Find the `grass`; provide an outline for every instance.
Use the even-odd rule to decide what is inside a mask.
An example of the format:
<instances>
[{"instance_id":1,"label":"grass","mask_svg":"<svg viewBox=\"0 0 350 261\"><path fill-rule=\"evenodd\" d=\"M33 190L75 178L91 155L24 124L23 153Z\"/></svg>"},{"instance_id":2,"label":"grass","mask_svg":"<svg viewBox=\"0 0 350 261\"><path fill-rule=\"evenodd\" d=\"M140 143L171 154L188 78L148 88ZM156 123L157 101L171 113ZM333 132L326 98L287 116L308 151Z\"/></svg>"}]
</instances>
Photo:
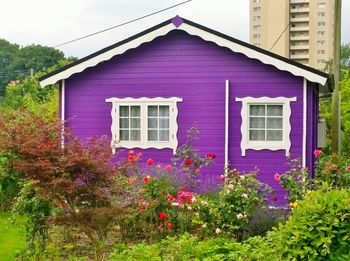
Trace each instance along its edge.
<instances>
[{"instance_id":1,"label":"grass","mask_svg":"<svg viewBox=\"0 0 350 261\"><path fill-rule=\"evenodd\" d=\"M11 221L11 217L14 215L10 213L0 213L0 261L6 261L15 260L16 253L24 248L25 242L25 237L23 224L21 224L22 218L15 219L20 221L16 222Z\"/></svg>"}]
</instances>

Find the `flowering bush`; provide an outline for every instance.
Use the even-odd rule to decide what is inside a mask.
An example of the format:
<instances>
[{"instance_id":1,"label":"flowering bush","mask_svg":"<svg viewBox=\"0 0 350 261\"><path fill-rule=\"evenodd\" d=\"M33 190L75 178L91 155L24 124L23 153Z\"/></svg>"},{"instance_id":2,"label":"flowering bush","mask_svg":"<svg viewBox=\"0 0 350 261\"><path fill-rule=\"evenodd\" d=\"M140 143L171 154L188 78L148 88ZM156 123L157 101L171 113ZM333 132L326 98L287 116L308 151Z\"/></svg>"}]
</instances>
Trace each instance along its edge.
<instances>
[{"instance_id":1,"label":"flowering bush","mask_svg":"<svg viewBox=\"0 0 350 261\"><path fill-rule=\"evenodd\" d=\"M289 170L280 175L277 172L274 176L275 180L279 181L283 188L288 191L288 197L287 195L288 200L292 203L303 198L310 186L309 173L306 168L302 168L301 163L299 158L295 159L289 159L287 165L289 168Z\"/></svg>"},{"instance_id":2,"label":"flowering bush","mask_svg":"<svg viewBox=\"0 0 350 261\"><path fill-rule=\"evenodd\" d=\"M202 232L208 234L217 233L215 234L225 233L234 235L241 239L243 229L249 222L256 208L260 207L267 201L266 196L271 191L269 187L256 179L257 171L246 173L242 175L235 169L233 170L229 170L222 181L222 188L217 197L210 197L206 198L202 197L198 198L194 207L196 213L194 217L193 222L201 227Z\"/></svg>"},{"instance_id":3,"label":"flowering bush","mask_svg":"<svg viewBox=\"0 0 350 261\"><path fill-rule=\"evenodd\" d=\"M321 154L317 159L317 167L315 175L315 180L316 186L320 186L322 182L326 182L330 185L336 188L350 188L350 160L346 156L342 156L335 154L329 155L325 155Z\"/></svg>"}]
</instances>

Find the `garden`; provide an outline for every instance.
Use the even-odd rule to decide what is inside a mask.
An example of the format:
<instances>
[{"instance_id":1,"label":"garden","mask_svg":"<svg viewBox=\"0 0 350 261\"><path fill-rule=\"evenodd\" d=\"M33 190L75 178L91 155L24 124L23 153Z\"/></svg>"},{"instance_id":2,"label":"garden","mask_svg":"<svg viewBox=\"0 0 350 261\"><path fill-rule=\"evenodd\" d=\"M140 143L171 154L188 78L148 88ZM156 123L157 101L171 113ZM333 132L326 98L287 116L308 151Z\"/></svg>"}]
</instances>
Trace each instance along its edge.
<instances>
[{"instance_id":1,"label":"garden","mask_svg":"<svg viewBox=\"0 0 350 261\"><path fill-rule=\"evenodd\" d=\"M288 193L289 205L276 207L271 204L273 192L269 186L259 181L257 169L243 173L236 169L226 169L216 177L217 187L202 189L198 178L217 158L211 151L200 152L193 145L193 141L200 138L200 130L194 127L188 130L188 141L179 146L174 156L166 163L159 163L140 150L121 150L112 155L108 137L93 137L83 141L74 136L61 122L57 122L57 87L41 89L34 77L9 84L0 111L0 260L212 260L350 260L350 159L345 152L341 155L330 153L328 149L314 151L317 168L314 179L310 179L310 173L301 167L300 159L288 158L288 170L284 173L274 173L274 177Z\"/></svg>"}]
</instances>

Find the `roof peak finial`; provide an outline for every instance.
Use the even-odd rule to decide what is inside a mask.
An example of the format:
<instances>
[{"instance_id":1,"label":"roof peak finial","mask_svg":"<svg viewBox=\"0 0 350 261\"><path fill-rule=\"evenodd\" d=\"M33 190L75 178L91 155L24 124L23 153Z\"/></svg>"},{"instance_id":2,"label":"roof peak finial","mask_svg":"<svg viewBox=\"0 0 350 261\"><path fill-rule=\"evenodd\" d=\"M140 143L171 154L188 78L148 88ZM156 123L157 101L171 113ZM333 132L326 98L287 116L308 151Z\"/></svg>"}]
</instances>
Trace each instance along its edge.
<instances>
[{"instance_id":1,"label":"roof peak finial","mask_svg":"<svg viewBox=\"0 0 350 261\"><path fill-rule=\"evenodd\" d=\"M176 15L171 21L177 28L183 23L183 19L178 15Z\"/></svg>"}]
</instances>

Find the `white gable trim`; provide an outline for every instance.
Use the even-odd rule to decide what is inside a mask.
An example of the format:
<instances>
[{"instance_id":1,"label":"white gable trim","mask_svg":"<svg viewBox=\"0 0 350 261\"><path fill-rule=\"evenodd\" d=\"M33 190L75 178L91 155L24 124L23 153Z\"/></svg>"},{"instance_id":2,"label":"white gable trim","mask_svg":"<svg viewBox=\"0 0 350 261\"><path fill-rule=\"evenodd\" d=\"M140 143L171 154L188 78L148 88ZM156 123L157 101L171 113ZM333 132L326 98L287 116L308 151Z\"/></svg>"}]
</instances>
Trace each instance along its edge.
<instances>
[{"instance_id":1,"label":"white gable trim","mask_svg":"<svg viewBox=\"0 0 350 261\"><path fill-rule=\"evenodd\" d=\"M328 77L321 76L313 72L301 68L297 66L256 50L224 38L213 33L208 32L195 26L189 24L184 21L178 28L192 35L200 37L204 40L213 42L220 46L228 48L234 52L241 53L250 58L257 59L266 64L272 65L281 70L290 72L294 75L303 77L312 82L316 82L324 86ZM40 85L44 87L48 85L53 84L63 79L67 79L73 74L81 72L87 68L92 67L101 62L106 61L117 55L121 54L129 50L137 47L144 43L152 41L157 37L165 35L177 27L169 21L169 24L149 32L137 38L102 53L66 69L40 81Z\"/></svg>"}]
</instances>

